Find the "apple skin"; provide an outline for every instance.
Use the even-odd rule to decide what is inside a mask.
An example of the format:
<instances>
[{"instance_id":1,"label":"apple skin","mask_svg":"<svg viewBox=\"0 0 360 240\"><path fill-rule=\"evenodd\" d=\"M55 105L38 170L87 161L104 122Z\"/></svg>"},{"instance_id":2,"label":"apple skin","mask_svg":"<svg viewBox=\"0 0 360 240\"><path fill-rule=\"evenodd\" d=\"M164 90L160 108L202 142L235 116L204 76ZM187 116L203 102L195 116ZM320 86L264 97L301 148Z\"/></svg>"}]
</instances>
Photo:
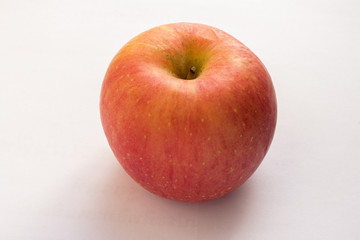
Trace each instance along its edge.
<instances>
[{"instance_id":1,"label":"apple skin","mask_svg":"<svg viewBox=\"0 0 360 240\"><path fill-rule=\"evenodd\" d=\"M156 27L144 32L131 40L116 54L107 71L102 86L100 101L100 111L103 128L111 149L125 170L133 179L150 192L169 199L192 202L205 201L221 197L233 191L245 182L254 172L262 161L272 141L276 125L277 111L276 97L270 75L259 59L244 45L233 37L222 31L210 26L192 23L175 23ZM197 67L194 75L189 69L193 66Z\"/></svg>"}]
</instances>

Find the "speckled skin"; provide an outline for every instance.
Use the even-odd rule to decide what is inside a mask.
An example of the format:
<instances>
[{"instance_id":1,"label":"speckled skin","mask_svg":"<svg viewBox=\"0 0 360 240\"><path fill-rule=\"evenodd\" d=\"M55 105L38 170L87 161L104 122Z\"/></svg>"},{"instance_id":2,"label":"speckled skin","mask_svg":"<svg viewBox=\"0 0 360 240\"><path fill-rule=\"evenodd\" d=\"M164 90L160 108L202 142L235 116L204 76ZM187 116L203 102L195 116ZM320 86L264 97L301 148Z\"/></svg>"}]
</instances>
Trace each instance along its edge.
<instances>
[{"instance_id":1,"label":"speckled skin","mask_svg":"<svg viewBox=\"0 0 360 240\"><path fill-rule=\"evenodd\" d=\"M177 23L157 27L147 31L132 39L119 51L110 64L102 86L100 105L102 124L109 143L116 157L129 175L146 189L165 198L183 201L204 201L220 197L234 190L241 185L252 175L263 159L273 138L276 122L277 112L276 97L270 76L262 63L249 49L236 39L220 30L206 25L186 23ZM197 72L193 80L184 80L191 66L196 66Z\"/></svg>"}]
</instances>

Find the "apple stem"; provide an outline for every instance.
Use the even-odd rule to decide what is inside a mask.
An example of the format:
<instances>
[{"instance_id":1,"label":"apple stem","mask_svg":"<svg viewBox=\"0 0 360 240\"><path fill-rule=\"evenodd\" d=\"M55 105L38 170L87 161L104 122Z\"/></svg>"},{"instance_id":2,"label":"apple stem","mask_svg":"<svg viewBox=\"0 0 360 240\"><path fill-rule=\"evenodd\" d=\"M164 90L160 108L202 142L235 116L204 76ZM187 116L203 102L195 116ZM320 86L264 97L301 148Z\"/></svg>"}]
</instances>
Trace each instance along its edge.
<instances>
[{"instance_id":1,"label":"apple stem","mask_svg":"<svg viewBox=\"0 0 360 240\"><path fill-rule=\"evenodd\" d=\"M193 79L194 77L195 72L196 74L196 67L194 66L193 65L190 69L190 70L187 75L186 79Z\"/></svg>"}]
</instances>

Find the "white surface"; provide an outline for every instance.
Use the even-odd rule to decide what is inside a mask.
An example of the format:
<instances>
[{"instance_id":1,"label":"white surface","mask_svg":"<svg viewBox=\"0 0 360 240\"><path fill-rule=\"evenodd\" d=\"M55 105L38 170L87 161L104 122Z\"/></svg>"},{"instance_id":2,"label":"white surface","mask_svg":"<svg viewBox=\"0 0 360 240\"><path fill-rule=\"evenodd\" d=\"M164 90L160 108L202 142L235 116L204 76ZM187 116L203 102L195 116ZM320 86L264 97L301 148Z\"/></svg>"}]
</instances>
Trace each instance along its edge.
<instances>
[{"instance_id":1,"label":"white surface","mask_svg":"<svg viewBox=\"0 0 360 240\"><path fill-rule=\"evenodd\" d=\"M221 1L217 2L189 0L173 2L167 1L70 1L0 1L0 225L0 240L99 239L274 239L360 239L360 81L359 77L360 59L360 2L356 0L334 1ZM278 99L278 122L276 134L269 152L261 166L245 185L227 197L204 203L182 203L162 199L142 189L129 178L116 161L105 139L100 122L98 106L101 83L109 62L122 45L135 35L157 25L178 21L199 22L218 27L242 41L260 57L272 76Z\"/></svg>"}]
</instances>

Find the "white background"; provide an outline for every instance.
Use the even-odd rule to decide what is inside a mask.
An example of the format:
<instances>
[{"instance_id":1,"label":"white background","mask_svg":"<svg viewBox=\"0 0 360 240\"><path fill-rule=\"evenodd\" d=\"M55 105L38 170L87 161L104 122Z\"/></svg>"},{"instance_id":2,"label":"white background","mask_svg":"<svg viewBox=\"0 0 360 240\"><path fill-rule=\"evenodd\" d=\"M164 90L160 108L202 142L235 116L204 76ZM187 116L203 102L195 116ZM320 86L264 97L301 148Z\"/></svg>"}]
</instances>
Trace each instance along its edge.
<instances>
[{"instance_id":1,"label":"white background","mask_svg":"<svg viewBox=\"0 0 360 240\"><path fill-rule=\"evenodd\" d=\"M8 240L107 239L252 239L294 239L360 239L360 17L360 4L359 0L249 1L208 1L186 0L173 2L164 0L140 1L2 1L0 8L0 239ZM222 29L246 44L265 64L273 79L278 99L278 121L276 133L270 150L256 173L239 189L223 198L205 203L181 203L160 198L139 187L124 171L113 156L103 133L99 115L99 97L102 80L108 65L115 54L130 38L156 25L180 21L204 23Z\"/></svg>"}]
</instances>

